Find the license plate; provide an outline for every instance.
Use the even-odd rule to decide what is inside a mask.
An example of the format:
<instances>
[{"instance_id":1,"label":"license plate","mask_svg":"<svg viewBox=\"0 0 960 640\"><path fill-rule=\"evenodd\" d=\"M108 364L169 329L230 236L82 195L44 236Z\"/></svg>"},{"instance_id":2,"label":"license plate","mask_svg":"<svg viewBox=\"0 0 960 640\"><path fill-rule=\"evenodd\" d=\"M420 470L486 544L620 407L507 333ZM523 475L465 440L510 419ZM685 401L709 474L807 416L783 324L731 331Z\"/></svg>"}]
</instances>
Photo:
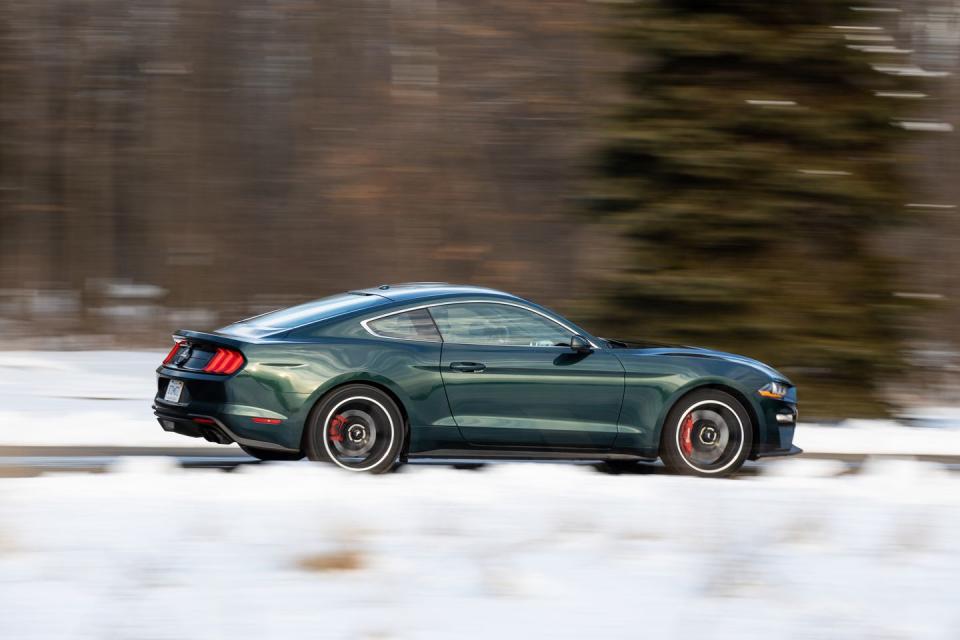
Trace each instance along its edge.
<instances>
[{"instance_id":1,"label":"license plate","mask_svg":"<svg viewBox=\"0 0 960 640\"><path fill-rule=\"evenodd\" d=\"M183 387L183 382L178 380L170 380L164 396L164 400L170 402L179 402Z\"/></svg>"}]
</instances>

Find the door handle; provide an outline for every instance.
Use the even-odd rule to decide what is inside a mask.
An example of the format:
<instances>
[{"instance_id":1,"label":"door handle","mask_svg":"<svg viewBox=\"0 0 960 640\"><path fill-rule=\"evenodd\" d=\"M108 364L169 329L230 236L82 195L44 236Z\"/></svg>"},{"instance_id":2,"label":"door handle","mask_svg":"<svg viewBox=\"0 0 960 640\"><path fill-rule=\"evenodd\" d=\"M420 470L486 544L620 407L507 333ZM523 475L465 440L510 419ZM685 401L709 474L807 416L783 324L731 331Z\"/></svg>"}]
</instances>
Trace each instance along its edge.
<instances>
[{"instance_id":1,"label":"door handle","mask_svg":"<svg viewBox=\"0 0 960 640\"><path fill-rule=\"evenodd\" d=\"M486 369L486 364L475 362L452 362L449 367L453 370L461 372L468 372L479 373Z\"/></svg>"}]
</instances>

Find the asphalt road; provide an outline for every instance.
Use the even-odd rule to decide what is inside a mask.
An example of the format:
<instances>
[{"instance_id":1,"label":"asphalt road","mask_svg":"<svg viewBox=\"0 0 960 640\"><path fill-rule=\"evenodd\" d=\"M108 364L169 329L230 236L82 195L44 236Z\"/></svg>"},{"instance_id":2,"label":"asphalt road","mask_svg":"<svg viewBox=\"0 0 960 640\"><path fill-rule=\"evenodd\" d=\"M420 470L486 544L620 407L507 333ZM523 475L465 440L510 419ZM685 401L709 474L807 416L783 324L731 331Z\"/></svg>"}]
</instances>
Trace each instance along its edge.
<instances>
[{"instance_id":1,"label":"asphalt road","mask_svg":"<svg viewBox=\"0 0 960 640\"><path fill-rule=\"evenodd\" d=\"M268 464L251 458L235 447L225 447L214 455L209 448L117 447L4 446L0 446L0 477L27 477L53 472L104 472L125 457L157 456L174 458L183 469L220 469L227 473L247 465ZM841 473L858 473L867 457L860 455L845 455L803 454L800 458L837 460L843 463L845 470ZM661 464L638 464L628 471L610 469L603 463L576 463L595 467L600 471L613 473L658 474L667 472ZM955 473L960 472L960 456L914 456L919 460L938 463ZM765 467L785 463L790 459L767 459L746 464L740 475L758 475ZM490 464L503 464L499 462L463 464L451 461L418 461L410 465L452 466L463 469L477 469Z\"/></svg>"}]
</instances>

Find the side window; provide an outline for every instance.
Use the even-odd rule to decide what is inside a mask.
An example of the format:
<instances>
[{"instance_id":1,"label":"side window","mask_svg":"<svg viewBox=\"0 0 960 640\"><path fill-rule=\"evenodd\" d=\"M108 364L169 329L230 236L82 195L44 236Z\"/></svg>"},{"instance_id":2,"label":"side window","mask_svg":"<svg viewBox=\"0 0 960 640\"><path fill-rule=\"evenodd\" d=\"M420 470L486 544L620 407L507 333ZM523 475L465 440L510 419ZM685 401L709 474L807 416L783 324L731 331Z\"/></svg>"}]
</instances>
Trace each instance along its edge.
<instances>
[{"instance_id":1,"label":"side window","mask_svg":"<svg viewBox=\"0 0 960 640\"><path fill-rule=\"evenodd\" d=\"M465 303L433 306L429 309L445 342L462 344L513 346L553 346L569 344L572 333L549 319L525 309L508 305L489 303Z\"/></svg>"},{"instance_id":2,"label":"side window","mask_svg":"<svg viewBox=\"0 0 960 640\"><path fill-rule=\"evenodd\" d=\"M434 323L426 309L420 309L396 314L366 322L369 329L379 336L402 339L440 342L441 338Z\"/></svg>"}]
</instances>

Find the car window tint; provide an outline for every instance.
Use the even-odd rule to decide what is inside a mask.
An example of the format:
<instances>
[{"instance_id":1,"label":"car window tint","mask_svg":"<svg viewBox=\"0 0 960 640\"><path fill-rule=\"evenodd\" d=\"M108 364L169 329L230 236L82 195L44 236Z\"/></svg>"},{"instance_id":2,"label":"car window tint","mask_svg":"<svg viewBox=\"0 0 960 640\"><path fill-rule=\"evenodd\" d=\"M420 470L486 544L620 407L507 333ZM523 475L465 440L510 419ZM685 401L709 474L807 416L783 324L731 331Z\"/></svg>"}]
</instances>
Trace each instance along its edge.
<instances>
[{"instance_id":1,"label":"car window tint","mask_svg":"<svg viewBox=\"0 0 960 640\"><path fill-rule=\"evenodd\" d=\"M572 333L551 320L525 309L513 306L493 303L466 303L434 306L429 309L445 342L464 344L513 346L552 346L568 344Z\"/></svg>"},{"instance_id":2,"label":"car window tint","mask_svg":"<svg viewBox=\"0 0 960 640\"><path fill-rule=\"evenodd\" d=\"M381 336L395 338L428 341L441 341L440 335L429 314L424 308L407 312L400 313L374 320L367 323L368 327L375 333Z\"/></svg>"}]
</instances>

